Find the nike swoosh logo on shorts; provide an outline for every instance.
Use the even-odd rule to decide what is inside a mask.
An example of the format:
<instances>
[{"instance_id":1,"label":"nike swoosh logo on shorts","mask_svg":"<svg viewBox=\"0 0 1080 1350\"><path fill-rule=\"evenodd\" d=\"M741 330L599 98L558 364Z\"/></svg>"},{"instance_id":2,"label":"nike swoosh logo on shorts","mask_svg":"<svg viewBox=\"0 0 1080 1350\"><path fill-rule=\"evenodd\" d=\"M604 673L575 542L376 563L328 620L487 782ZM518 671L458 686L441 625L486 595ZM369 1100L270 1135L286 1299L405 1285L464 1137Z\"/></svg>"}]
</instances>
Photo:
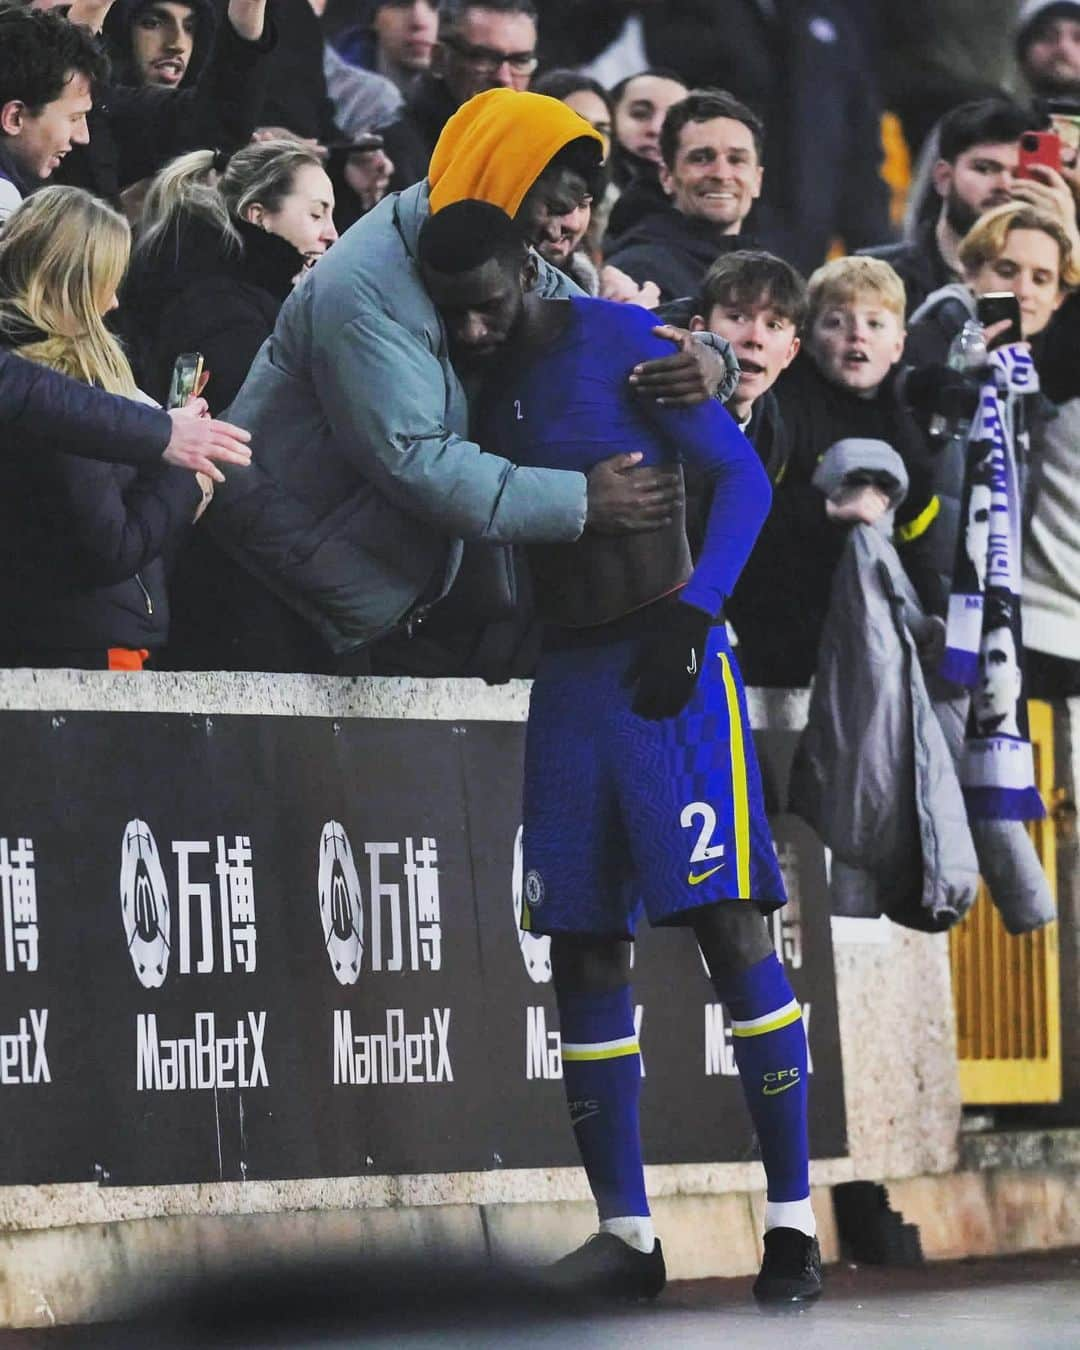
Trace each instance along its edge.
<instances>
[{"instance_id":1,"label":"nike swoosh logo on shorts","mask_svg":"<svg viewBox=\"0 0 1080 1350\"><path fill-rule=\"evenodd\" d=\"M696 649L691 648L691 652L690 661L686 668L688 674L692 676L698 674L698 666Z\"/></svg>"},{"instance_id":2,"label":"nike swoosh logo on shorts","mask_svg":"<svg viewBox=\"0 0 1080 1350\"><path fill-rule=\"evenodd\" d=\"M722 863L715 867L697 876L690 874L688 877L688 884L692 886L696 886L702 883L721 869L725 865Z\"/></svg>"}]
</instances>

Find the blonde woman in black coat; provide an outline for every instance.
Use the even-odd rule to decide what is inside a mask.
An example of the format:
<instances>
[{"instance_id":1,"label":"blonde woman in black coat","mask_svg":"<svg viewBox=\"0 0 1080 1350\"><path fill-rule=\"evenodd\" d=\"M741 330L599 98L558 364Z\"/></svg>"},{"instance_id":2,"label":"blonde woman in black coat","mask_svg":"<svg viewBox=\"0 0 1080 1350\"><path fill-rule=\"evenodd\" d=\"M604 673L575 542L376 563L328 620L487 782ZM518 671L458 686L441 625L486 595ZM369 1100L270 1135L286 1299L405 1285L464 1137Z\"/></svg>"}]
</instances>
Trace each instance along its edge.
<instances>
[{"instance_id":1,"label":"blonde woman in black coat","mask_svg":"<svg viewBox=\"0 0 1080 1350\"><path fill-rule=\"evenodd\" d=\"M177 547L210 494L210 479L164 465L135 469L53 452L47 427L28 433L26 452L8 466L7 490L0 501L0 604L6 619L0 643L0 664L136 670L164 643L169 628L164 558ZM80 188L48 187L33 195L9 218L0 247L0 345L26 359L127 399L144 401L123 350L105 325L128 261L131 231L122 216Z\"/></svg>"}]
</instances>

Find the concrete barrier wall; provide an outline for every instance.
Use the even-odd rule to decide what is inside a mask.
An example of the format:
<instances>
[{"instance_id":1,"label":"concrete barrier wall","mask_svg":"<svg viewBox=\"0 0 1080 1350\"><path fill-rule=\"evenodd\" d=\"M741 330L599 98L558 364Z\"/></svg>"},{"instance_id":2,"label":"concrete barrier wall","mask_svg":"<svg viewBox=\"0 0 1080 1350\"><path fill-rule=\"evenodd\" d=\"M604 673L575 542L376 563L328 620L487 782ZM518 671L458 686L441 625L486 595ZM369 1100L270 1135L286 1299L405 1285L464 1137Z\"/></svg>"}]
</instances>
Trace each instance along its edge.
<instances>
[{"instance_id":1,"label":"concrete barrier wall","mask_svg":"<svg viewBox=\"0 0 1080 1350\"><path fill-rule=\"evenodd\" d=\"M78 1235L94 1235L103 1271L127 1270L137 1254L144 1263L191 1244L223 1250L251 1238L256 1216L294 1216L258 1230L280 1244L333 1243L338 1238L416 1241L435 1235L480 1242L480 1214L489 1248L565 1246L591 1223L585 1179L577 1169L558 1169L142 1187L81 1184L0 1187L0 1237L9 1279L0 1282L0 1323L24 1324L106 1315L114 1306L102 1296ZM909 933L884 921L833 920L850 1157L813 1164L812 1181L819 1188L850 1179L912 1178L947 1172L956 1167L960 1107L946 938ZM478 682L216 674L194 675L0 671L0 710L138 712L289 717L523 721L527 713L528 685L489 688ZM652 1167L647 1180L659 1214L701 1210L701 1223L683 1227L688 1240L668 1251L673 1275L734 1273L753 1267L764 1180L757 1164ZM805 693L749 691L753 726L798 730L806 719ZM825 1232L826 1254L835 1254L835 1236Z\"/></svg>"}]
</instances>

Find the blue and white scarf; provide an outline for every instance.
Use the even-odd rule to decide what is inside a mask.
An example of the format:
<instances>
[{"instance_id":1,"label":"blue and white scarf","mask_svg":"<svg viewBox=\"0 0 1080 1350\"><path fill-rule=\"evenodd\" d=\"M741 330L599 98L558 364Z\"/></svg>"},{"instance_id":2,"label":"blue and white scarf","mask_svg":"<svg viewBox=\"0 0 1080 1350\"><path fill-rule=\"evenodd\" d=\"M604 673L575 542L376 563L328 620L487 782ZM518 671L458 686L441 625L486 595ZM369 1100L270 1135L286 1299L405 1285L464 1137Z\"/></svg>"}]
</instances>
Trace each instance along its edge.
<instances>
[{"instance_id":1,"label":"blue and white scarf","mask_svg":"<svg viewBox=\"0 0 1080 1350\"><path fill-rule=\"evenodd\" d=\"M1045 808L1035 785L1033 750L1029 739L1021 616L1021 493L1016 452L1017 418L1022 396L1039 391L1038 378L1029 352L1022 346L1008 346L991 354L978 408L970 432L956 556L947 622L946 649L940 673L948 680L972 691L971 706L959 776L970 819L1035 820L1045 816Z\"/></svg>"}]
</instances>

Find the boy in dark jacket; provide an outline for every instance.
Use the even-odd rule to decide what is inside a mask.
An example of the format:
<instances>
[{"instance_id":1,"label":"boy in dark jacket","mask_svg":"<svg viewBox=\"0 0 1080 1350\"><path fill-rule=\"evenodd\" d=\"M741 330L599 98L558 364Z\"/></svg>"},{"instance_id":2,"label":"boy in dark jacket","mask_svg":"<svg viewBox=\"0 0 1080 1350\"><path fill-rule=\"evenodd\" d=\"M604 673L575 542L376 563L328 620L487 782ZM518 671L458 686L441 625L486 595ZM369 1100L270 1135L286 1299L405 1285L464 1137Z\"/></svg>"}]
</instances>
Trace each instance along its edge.
<instances>
[{"instance_id":1,"label":"boy in dark jacket","mask_svg":"<svg viewBox=\"0 0 1080 1350\"><path fill-rule=\"evenodd\" d=\"M904 343L905 288L891 267L877 259L848 257L826 264L811 277L803 352L777 383L777 396L788 443L771 514L731 600L728 612L740 638L740 660L749 684L792 688L808 684L816 669L818 641L829 602L832 575L844 544L846 524L860 520L872 523L887 507L887 497L868 481L860 498L837 517L811 480L818 460L831 445L850 437L884 441L902 455L911 485L896 515L896 540L902 551L931 528L940 506L931 488L930 458L925 438L898 394L897 383ZM923 581L905 557L913 582L920 588Z\"/></svg>"},{"instance_id":2,"label":"boy in dark jacket","mask_svg":"<svg viewBox=\"0 0 1080 1350\"><path fill-rule=\"evenodd\" d=\"M708 330L729 341L740 366L739 384L725 405L757 450L773 483L781 478L789 455L782 420L773 386L797 358L807 305L806 282L791 265L764 250L739 250L717 259L706 276L698 314L690 321L692 331Z\"/></svg>"},{"instance_id":3,"label":"boy in dark jacket","mask_svg":"<svg viewBox=\"0 0 1080 1350\"><path fill-rule=\"evenodd\" d=\"M725 405L757 452L775 486L787 466L788 448L783 423L773 385L797 357L806 309L806 282L791 265L761 250L740 250L721 256L710 268L700 297L666 306L661 315L666 321L698 331L709 331L728 341L739 365L739 383ZM687 502L687 532L695 557L703 539L705 522L711 505L711 486L688 465L684 465Z\"/></svg>"}]
</instances>

